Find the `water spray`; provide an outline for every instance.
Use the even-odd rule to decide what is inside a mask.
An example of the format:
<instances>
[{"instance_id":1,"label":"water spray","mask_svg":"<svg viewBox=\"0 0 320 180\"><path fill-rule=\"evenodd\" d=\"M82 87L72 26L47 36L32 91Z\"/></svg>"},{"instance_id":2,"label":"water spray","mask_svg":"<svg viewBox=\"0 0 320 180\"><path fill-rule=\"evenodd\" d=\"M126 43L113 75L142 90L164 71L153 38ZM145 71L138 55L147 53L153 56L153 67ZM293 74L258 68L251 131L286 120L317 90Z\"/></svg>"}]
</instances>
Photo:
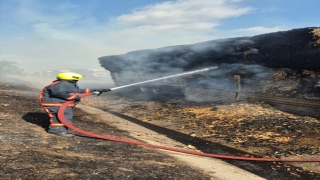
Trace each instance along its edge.
<instances>
[{"instance_id":1,"label":"water spray","mask_svg":"<svg viewBox=\"0 0 320 180\"><path fill-rule=\"evenodd\" d=\"M86 131L76 127L66 120L65 115L65 111L68 106L69 105L75 102L73 101L67 101L59 108L58 115L59 119L66 127L86 136L92 137L105 140L119 142L126 143L134 145L138 145L148 147L177 152L194 155L224 159L242 160L247 161L253 161L276 162L320 162L320 158L276 158L252 157L248 157L248 155L244 156L238 156L219 154L214 154L202 152L183 149L171 147L152 144L145 143L140 141L135 141L131 140L121 139L109 136L101 135ZM85 93L80 96L82 98L93 95L89 93Z\"/></svg>"},{"instance_id":2,"label":"water spray","mask_svg":"<svg viewBox=\"0 0 320 180\"><path fill-rule=\"evenodd\" d=\"M173 78L181 76L183 76L191 74L198 73L211 70L213 69L217 69L218 68L217 66L213 66L213 67L206 68L192 71L187 72L173 75L163 77L140 82L126 85L112 88L109 89L101 92L99 92L98 96L102 94L104 92L112 91L115 90L119 89L133 86L143 84L152 82L166 79Z\"/></svg>"},{"instance_id":3,"label":"water spray","mask_svg":"<svg viewBox=\"0 0 320 180\"><path fill-rule=\"evenodd\" d=\"M60 121L67 127L79 133L87 136L105 140L119 142L148 147L166 150L176 152L207 157L211 157L223 159L231 159L236 160L253 161L276 162L320 162L320 158L297 158L295 159L283 158L277 159L279 158L250 157L246 156L238 156L219 154L214 154L202 152L176 148L172 147L157 145L145 143L144 142L128 140L124 139L120 139L113 137L101 135L86 131L76 127L71 124L66 120L65 115L65 111L68 106L74 102L73 100L71 101L67 101L59 108L58 115ZM102 92L105 92L123 88L136 85L152 82L165 79L172 78L185 75L201 72L207 71L209 70L216 69L219 67L212 67L208 68L178 74L150 80L113 88L107 90ZM81 99L82 98L93 95L89 93L85 93L80 95Z\"/></svg>"}]
</instances>

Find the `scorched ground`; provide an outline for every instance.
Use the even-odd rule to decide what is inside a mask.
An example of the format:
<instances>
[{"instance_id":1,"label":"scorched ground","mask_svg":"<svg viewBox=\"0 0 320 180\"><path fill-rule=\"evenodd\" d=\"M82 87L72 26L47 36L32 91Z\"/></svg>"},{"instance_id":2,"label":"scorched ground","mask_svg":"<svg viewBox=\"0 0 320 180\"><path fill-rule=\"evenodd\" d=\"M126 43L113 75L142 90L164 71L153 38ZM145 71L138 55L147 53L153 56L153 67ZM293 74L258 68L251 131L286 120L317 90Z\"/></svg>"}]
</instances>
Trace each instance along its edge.
<instances>
[{"instance_id":1,"label":"scorched ground","mask_svg":"<svg viewBox=\"0 0 320 180\"><path fill-rule=\"evenodd\" d=\"M8 84L1 84L1 113L0 124L2 151L0 158L0 179L212 179L197 169L192 168L158 151L137 146L95 139L79 135L71 139L58 137L46 133L44 129L49 119L37 102L37 96L38 90L22 86L15 86ZM207 152L216 153L223 153L233 155L241 155L271 157L309 157L319 158L318 119L305 116L298 116L276 110L266 104L241 104L221 105L192 103L173 99L165 101L141 101L109 93L98 97L91 97L83 100L82 105L94 106L135 119L141 122L152 124L179 134L172 138L184 137L180 139L186 146ZM226 161L249 171L254 167L260 167L255 173L269 179L319 179L319 163L250 163L238 161ZM93 129L95 133L121 138L130 139L127 132L118 130L97 117L84 113L75 107L74 125L85 130ZM219 150L230 148L229 152ZM217 148L217 143L222 146ZM215 146L210 145L215 142Z\"/></svg>"},{"instance_id":2,"label":"scorched ground","mask_svg":"<svg viewBox=\"0 0 320 180\"><path fill-rule=\"evenodd\" d=\"M210 177L168 156L153 150L126 144L112 142L95 139L79 135L71 139L62 137L58 137L46 133L44 129L49 119L37 102L37 96L38 90L29 88L24 86L14 86L7 84L1 84L0 105L0 140L1 144L0 165L0 179L8 180L17 179L93 179L177 179L198 179L209 180ZM127 133L116 129L93 117L88 115L76 108L75 111L74 123L79 127L85 129L89 127L99 134L103 134L121 138L128 138Z\"/></svg>"}]
</instances>

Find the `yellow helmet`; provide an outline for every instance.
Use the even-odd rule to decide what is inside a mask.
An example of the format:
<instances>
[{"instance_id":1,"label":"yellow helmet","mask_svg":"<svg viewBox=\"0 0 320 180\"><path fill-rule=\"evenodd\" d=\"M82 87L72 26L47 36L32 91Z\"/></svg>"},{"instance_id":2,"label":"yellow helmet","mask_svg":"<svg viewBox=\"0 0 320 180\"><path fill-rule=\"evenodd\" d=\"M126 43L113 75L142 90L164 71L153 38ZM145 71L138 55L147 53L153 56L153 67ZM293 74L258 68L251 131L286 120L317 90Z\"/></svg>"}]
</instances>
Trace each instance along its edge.
<instances>
[{"instance_id":1,"label":"yellow helmet","mask_svg":"<svg viewBox=\"0 0 320 180\"><path fill-rule=\"evenodd\" d=\"M77 73L69 72L63 72L65 73L61 73L57 74L56 78L59 80L66 80L70 81L75 80L77 81L84 77L83 75Z\"/></svg>"}]
</instances>

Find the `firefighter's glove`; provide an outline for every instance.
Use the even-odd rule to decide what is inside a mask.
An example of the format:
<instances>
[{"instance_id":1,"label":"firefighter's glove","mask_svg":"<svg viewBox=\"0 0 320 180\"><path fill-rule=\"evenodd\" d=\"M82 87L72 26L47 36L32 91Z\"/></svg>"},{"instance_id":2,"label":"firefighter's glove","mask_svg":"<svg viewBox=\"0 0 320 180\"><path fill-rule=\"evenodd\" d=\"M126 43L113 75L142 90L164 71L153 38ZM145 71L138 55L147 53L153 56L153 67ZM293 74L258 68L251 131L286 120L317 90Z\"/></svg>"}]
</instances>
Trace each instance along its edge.
<instances>
[{"instance_id":1,"label":"firefighter's glove","mask_svg":"<svg viewBox=\"0 0 320 180\"><path fill-rule=\"evenodd\" d=\"M78 97L74 98L74 102L80 102L81 100L80 96L76 96Z\"/></svg>"}]
</instances>

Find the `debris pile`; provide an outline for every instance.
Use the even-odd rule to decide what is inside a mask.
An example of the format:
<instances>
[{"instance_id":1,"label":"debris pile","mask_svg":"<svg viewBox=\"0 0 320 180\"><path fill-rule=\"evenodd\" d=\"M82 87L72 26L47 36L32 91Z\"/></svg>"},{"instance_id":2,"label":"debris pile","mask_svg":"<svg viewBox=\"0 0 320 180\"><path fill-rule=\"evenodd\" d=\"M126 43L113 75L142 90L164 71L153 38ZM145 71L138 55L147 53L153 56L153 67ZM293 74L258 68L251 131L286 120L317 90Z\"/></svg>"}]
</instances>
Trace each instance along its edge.
<instances>
[{"instance_id":1,"label":"debris pile","mask_svg":"<svg viewBox=\"0 0 320 180\"><path fill-rule=\"evenodd\" d=\"M306 99L313 100L320 100L320 72L307 70L298 71L294 70L286 69L275 69L270 79L264 79L260 81L261 87L260 93L265 95L272 96L286 97Z\"/></svg>"}]
</instances>

